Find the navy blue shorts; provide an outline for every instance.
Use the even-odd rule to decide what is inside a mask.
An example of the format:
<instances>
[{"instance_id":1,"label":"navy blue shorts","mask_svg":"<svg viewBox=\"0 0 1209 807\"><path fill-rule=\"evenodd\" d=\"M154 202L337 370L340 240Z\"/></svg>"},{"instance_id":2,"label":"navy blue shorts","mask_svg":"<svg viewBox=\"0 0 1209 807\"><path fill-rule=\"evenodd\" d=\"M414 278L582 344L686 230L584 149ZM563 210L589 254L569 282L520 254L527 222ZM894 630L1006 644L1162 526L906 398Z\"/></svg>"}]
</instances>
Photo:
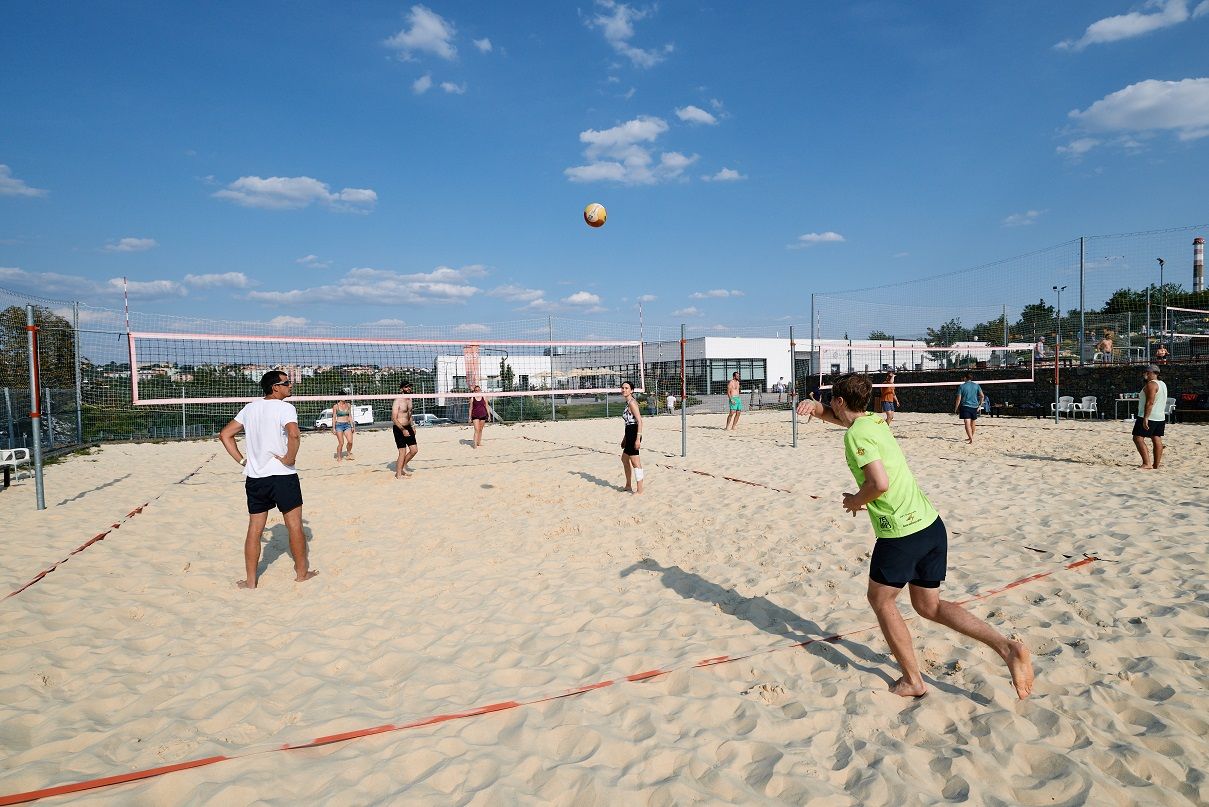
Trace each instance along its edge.
<instances>
[{"instance_id":1,"label":"navy blue shorts","mask_svg":"<svg viewBox=\"0 0 1209 807\"><path fill-rule=\"evenodd\" d=\"M889 401L882 401L882 410L885 412L892 412L896 411L896 403Z\"/></svg>"},{"instance_id":2,"label":"navy blue shorts","mask_svg":"<svg viewBox=\"0 0 1209 807\"><path fill-rule=\"evenodd\" d=\"M1135 424L1132 432L1133 436L1148 437L1155 438L1164 436L1166 421L1147 421L1140 417L1135 417ZM1145 423L1146 428L1143 428Z\"/></svg>"},{"instance_id":3,"label":"navy blue shorts","mask_svg":"<svg viewBox=\"0 0 1209 807\"><path fill-rule=\"evenodd\" d=\"M303 502L298 474L286 474L257 478L249 477L244 481L249 514L264 513L276 507L284 514L300 507Z\"/></svg>"},{"instance_id":4,"label":"navy blue shorts","mask_svg":"<svg viewBox=\"0 0 1209 807\"><path fill-rule=\"evenodd\" d=\"M913 534L898 538L878 538L870 562L870 579L877 583L901 589L906 583L925 588L937 588L945 578L947 563L947 531L939 515L931 525Z\"/></svg>"},{"instance_id":5,"label":"navy blue shorts","mask_svg":"<svg viewBox=\"0 0 1209 807\"><path fill-rule=\"evenodd\" d=\"M962 405L964 406L960 406L960 419L965 420L975 420L978 418L979 412L977 407L971 407Z\"/></svg>"}]
</instances>

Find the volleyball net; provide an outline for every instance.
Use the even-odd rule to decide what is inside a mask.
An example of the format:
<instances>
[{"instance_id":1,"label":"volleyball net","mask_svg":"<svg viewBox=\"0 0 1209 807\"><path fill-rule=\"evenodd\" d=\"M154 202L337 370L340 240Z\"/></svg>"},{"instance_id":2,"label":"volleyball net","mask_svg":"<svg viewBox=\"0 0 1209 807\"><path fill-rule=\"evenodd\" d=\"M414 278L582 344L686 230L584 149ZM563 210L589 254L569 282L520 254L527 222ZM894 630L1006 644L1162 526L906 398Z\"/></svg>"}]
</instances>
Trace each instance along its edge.
<instances>
[{"instance_id":1,"label":"volleyball net","mask_svg":"<svg viewBox=\"0 0 1209 807\"><path fill-rule=\"evenodd\" d=\"M397 398L401 382L411 384L410 397L433 400L439 405L471 397L476 386L492 397L517 397L556 393L561 396L619 394L623 381L629 381L639 393L644 387L643 349L640 340L558 340L483 339L473 340L358 338L327 336L283 336L156 332L131 332L128 336L132 404L139 406L172 405L186 403L239 403L263 396L258 381L269 370L281 371L293 384L293 401L324 401L353 397L362 400L383 400Z\"/></svg>"}]
</instances>

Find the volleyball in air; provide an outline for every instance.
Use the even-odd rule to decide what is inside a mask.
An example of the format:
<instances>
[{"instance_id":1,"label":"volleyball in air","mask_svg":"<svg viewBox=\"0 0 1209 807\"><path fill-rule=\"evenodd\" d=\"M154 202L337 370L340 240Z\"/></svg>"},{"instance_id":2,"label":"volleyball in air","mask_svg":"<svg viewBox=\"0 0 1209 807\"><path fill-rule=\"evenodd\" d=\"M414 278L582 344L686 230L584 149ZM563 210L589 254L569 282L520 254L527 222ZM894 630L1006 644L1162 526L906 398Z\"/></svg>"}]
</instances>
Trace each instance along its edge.
<instances>
[{"instance_id":1,"label":"volleyball in air","mask_svg":"<svg viewBox=\"0 0 1209 807\"><path fill-rule=\"evenodd\" d=\"M598 203L591 203L584 209L584 220L590 226L596 228L603 226L605 222L607 215L605 207Z\"/></svg>"}]
</instances>

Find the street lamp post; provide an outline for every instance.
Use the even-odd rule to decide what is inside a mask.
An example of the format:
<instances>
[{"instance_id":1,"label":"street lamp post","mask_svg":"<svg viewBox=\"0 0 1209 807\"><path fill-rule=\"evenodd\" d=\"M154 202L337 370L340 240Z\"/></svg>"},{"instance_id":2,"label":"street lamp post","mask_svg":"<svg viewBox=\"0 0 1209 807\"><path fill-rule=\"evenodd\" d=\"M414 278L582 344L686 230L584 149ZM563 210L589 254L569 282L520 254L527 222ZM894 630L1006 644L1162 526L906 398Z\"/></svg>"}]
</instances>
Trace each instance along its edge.
<instances>
[{"instance_id":1,"label":"street lamp post","mask_svg":"<svg viewBox=\"0 0 1209 807\"><path fill-rule=\"evenodd\" d=\"M1061 330L1061 292L1068 287L1064 285L1060 287L1056 285L1051 288L1056 292L1056 319L1055 360L1054 378L1055 386L1055 397L1054 408L1056 425L1060 420L1060 412L1059 408L1060 396L1060 372Z\"/></svg>"}]
</instances>

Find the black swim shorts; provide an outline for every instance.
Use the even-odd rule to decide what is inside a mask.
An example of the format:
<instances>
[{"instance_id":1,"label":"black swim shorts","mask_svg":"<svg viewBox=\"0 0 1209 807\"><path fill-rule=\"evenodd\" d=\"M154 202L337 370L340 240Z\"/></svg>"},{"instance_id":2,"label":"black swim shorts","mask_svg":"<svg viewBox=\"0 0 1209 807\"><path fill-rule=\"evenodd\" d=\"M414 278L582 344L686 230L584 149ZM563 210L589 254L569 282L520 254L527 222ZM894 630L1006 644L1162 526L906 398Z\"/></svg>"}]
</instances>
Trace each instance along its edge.
<instances>
[{"instance_id":1,"label":"black swim shorts","mask_svg":"<svg viewBox=\"0 0 1209 807\"><path fill-rule=\"evenodd\" d=\"M410 446L415 446L417 443L414 423L405 430L396 425L392 424L392 430L396 447L400 449Z\"/></svg>"},{"instance_id":2,"label":"black swim shorts","mask_svg":"<svg viewBox=\"0 0 1209 807\"><path fill-rule=\"evenodd\" d=\"M976 407L965 406L963 404L960 408L960 419L965 420L976 420L979 415L979 409Z\"/></svg>"},{"instance_id":3,"label":"black swim shorts","mask_svg":"<svg viewBox=\"0 0 1209 807\"><path fill-rule=\"evenodd\" d=\"M637 424L627 424L625 427L622 448L624 454L635 457L639 456L640 451L637 445L638 433L638 428Z\"/></svg>"},{"instance_id":4,"label":"black swim shorts","mask_svg":"<svg viewBox=\"0 0 1209 807\"><path fill-rule=\"evenodd\" d=\"M939 515L931 525L915 533L900 538L878 538L870 562L870 579L879 584L900 588L908 583L925 588L937 588L945 578L947 563L947 531Z\"/></svg>"},{"instance_id":5,"label":"black swim shorts","mask_svg":"<svg viewBox=\"0 0 1209 807\"><path fill-rule=\"evenodd\" d=\"M264 513L276 507L283 513L289 512L303 505L299 476L295 474L285 474L256 478L248 476L244 482L249 514Z\"/></svg>"},{"instance_id":6,"label":"black swim shorts","mask_svg":"<svg viewBox=\"0 0 1209 807\"><path fill-rule=\"evenodd\" d=\"M1166 421L1156 421L1152 420L1148 421L1140 417L1135 417L1135 424L1132 432L1133 436L1148 437L1163 437L1165 429ZM1149 428L1142 428L1147 425Z\"/></svg>"}]
</instances>

